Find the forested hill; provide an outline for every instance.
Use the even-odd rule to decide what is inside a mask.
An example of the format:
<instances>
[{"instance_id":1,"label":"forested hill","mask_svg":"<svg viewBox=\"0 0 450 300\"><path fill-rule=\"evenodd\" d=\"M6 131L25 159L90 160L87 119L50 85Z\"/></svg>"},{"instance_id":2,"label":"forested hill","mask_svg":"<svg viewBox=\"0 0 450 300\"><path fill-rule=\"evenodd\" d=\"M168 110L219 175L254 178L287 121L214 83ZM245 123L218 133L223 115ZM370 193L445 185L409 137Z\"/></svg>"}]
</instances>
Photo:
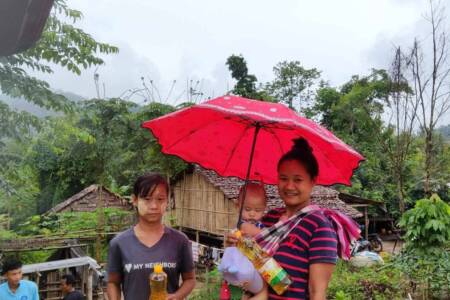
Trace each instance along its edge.
<instances>
[{"instance_id":1,"label":"forested hill","mask_svg":"<svg viewBox=\"0 0 450 300\"><path fill-rule=\"evenodd\" d=\"M51 110L48 110L33 103L31 103L22 98L14 98L0 93L0 101L8 104L10 108L20 111L25 111L34 115L41 118L49 116L55 116L59 114ZM69 92L63 91L56 91L56 93L62 94L68 99L75 102L78 102L86 100L85 98L77 94Z\"/></svg>"}]
</instances>

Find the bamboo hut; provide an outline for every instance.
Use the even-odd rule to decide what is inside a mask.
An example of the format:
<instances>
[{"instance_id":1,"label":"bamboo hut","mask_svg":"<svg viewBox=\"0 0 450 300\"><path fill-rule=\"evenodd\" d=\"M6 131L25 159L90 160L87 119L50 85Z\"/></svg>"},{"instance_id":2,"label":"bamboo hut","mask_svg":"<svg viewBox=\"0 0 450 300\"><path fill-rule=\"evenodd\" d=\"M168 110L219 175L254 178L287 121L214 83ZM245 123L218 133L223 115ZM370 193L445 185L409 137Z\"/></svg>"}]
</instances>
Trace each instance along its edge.
<instances>
[{"instance_id":1,"label":"bamboo hut","mask_svg":"<svg viewBox=\"0 0 450 300\"><path fill-rule=\"evenodd\" d=\"M192 172L187 173L182 176L172 184L172 196L170 208L166 218L166 222L170 222L172 226L176 226L183 230L194 231L197 235L202 234L214 235L220 238L223 234L236 226L238 211L236 203L240 187L244 184L243 180L231 177L222 177L210 170L206 170L198 166L194 166ZM338 196L339 194L336 190L320 186L316 186L313 191L312 196L312 202L323 207L331 208L344 213L354 218L362 217L362 213L341 201ZM282 207L283 203L278 194L277 186L273 185L265 185L269 208Z\"/></svg>"},{"instance_id":2,"label":"bamboo hut","mask_svg":"<svg viewBox=\"0 0 450 300\"><path fill-rule=\"evenodd\" d=\"M113 207L120 208L131 211L132 207L127 200L120 196L112 192L108 189L104 187L100 187L99 185L93 184L76 194L65 200L49 210L46 214L65 212L88 212L95 211L98 206L105 207Z\"/></svg>"}]
</instances>

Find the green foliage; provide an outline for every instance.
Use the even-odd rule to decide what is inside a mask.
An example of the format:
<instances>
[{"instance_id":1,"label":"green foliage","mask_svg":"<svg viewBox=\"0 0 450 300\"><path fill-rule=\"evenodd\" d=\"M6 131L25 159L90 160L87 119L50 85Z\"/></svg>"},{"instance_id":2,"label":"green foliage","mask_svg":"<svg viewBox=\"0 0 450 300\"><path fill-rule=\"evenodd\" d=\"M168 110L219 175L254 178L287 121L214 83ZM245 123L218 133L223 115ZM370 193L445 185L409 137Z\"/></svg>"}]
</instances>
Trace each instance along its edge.
<instances>
[{"instance_id":1,"label":"green foliage","mask_svg":"<svg viewBox=\"0 0 450 300\"><path fill-rule=\"evenodd\" d=\"M118 52L118 48L107 44L98 42L81 29L74 26L75 23L81 20L82 16L81 12L69 8L63 0L57 0L54 5L53 10L48 19L41 37L35 46L21 53L0 58L0 86L1 92L12 97L21 97L30 102L44 108L58 111L71 112L73 108L73 104L66 97L51 90L48 83L28 74L25 68L42 73L53 73L51 64L59 65L76 74L80 74L82 69L103 64L103 60L98 55ZM17 136L16 122L6 123L8 119L18 120L18 128L36 125L37 120L24 112L7 114L10 110L3 104L0 110L0 126L9 129L1 132L10 136Z\"/></svg>"},{"instance_id":2,"label":"green foliage","mask_svg":"<svg viewBox=\"0 0 450 300\"><path fill-rule=\"evenodd\" d=\"M162 154L160 146L148 130L141 128L141 123L176 110L172 106L159 103L154 103L141 107L133 103L117 99L102 100L96 99L81 103L75 114L49 118L42 123L42 127L34 137L23 135L23 141L8 139L3 147L4 154L0 156L0 161L3 157L5 163L0 166L3 181L0 181L0 213L9 213L13 220L13 228L19 223L23 223L26 217L38 213L44 213L57 204L92 184L99 183L122 195L130 195L130 186L137 176L149 171L156 171L170 177L177 175L188 166L179 158Z\"/></svg>"},{"instance_id":3,"label":"green foliage","mask_svg":"<svg viewBox=\"0 0 450 300\"><path fill-rule=\"evenodd\" d=\"M6 230L0 229L0 239L13 239L17 237L17 235L14 231L8 230Z\"/></svg>"},{"instance_id":4,"label":"green foliage","mask_svg":"<svg viewBox=\"0 0 450 300\"><path fill-rule=\"evenodd\" d=\"M450 250L443 247L441 248L431 248L425 251L418 249L410 248L403 252L394 259L394 266L403 272L410 281L410 285L412 288L412 293L419 295L424 299L449 299L450 295Z\"/></svg>"},{"instance_id":5,"label":"green foliage","mask_svg":"<svg viewBox=\"0 0 450 300\"><path fill-rule=\"evenodd\" d=\"M440 126L441 127L437 128L437 131L441 134L445 141L450 142L450 124L446 124L448 125Z\"/></svg>"},{"instance_id":6,"label":"green foliage","mask_svg":"<svg viewBox=\"0 0 450 300\"><path fill-rule=\"evenodd\" d=\"M27 153L27 148L22 146L22 143L14 140L8 140L8 143L1 148L2 152L0 156L0 212L7 214L11 219L11 226L14 227L17 223L22 221L30 215L35 213L36 208L35 197L38 193L38 187L36 184L36 175L32 167L26 164L23 158Z\"/></svg>"},{"instance_id":7,"label":"green foliage","mask_svg":"<svg viewBox=\"0 0 450 300\"><path fill-rule=\"evenodd\" d=\"M312 98L314 93L311 88L320 77L320 71L314 68L310 69L305 69L299 61L284 61L277 64L273 69L275 75L275 79L267 85L267 89L274 98L287 104L292 109L300 110L300 108L306 109Z\"/></svg>"},{"instance_id":8,"label":"green foliage","mask_svg":"<svg viewBox=\"0 0 450 300\"><path fill-rule=\"evenodd\" d=\"M417 201L414 208L406 212L400 220L399 225L406 230L405 238L406 242L406 246L404 250L395 260L395 265L408 277L417 293L420 293L424 298L428 299L432 297L450 297L450 291L450 206L440 199L438 195L434 194L428 200L427 198Z\"/></svg>"},{"instance_id":9,"label":"green foliage","mask_svg":"<svg viewBox=\"0 0 450 300\"><path fill-rule=\"evenodd\" d=\"M30 150L27 159L28 164L34 167L37 173L40 192L36 199L38 203L38 213L43 213L61 201L78 192L90 184L95 183L95 174L86 162L92 146L95 142L95 137L90 134L85 128L78 128L76 118L64 117L66 118L56 118L49 120L39 134L29 146Z\"/></svg>"},{"instance_id":10,"label":"green foliage","mask_svg":"<svg viewBox=\"0 0 450 300\"><path fill-rule=\"evenodd\" d=\"M41 250L37 251L23 252L19 253L19 257L22 263L25 264L30 264L46 262L50 256L51 256L54 251L55 250Z\"/></svg>"},{"instance_id":11,"label":"green foliage","mask_svg":"<svg viewBox=\"0 0 450 300\"><path fill-rule=\"evenodd\" d=\"M273 101L272 97L264 90L258 91L256 86L257 80L256 76L248 73L248 69L246 61L242 55L231 55L227 60L226 64L231 72L232 77L237 81L235 86L232 91L234 94L242 96L248 98L261 100L268 101Z\"/></svg>"},{"instance_id":12,"label":"green foliage","mask_svg":"<svg viewBox=\"0 0 450 300\"><path fill-rule=\"evenodd\" d=\"M46 109L70 113L74 111L74 104L64 96L53 91L47 82L29 74L29 70L38 73L53 73L52 64L61 66L76 74L80 74L81 70L93 66L103 64L103 60L99 56L99 54L117 53L118 48L104 43L99 43L88 34L73 25L82 18L81 12L69 8L63 0L56 0L53 9L48 19L41 37L35 46L21 53L5 57L0 57L0 93L16 98L22 98L29 102ZM9 138L21 139L40 129L42 121L35 116L24 111L19 112L11 109L6 103L0 101L0 139ZM28 200L30 195L36 192L33 184L30 192L18 189L16 182L10 176L19 177L14 167L9 164L8 169L1 167L0 172L0 200L14 202L11 197L19 199L25 196ZM4 159L3 148L4 144L0 142L0 160ZM4 210L5 203L0 203L0 210ZM24 182L31 181L22 178ZM35 206L30 205L30 210Z\"/></svg>"},{"instance_id":13,"label":"green foliage","mask_svg":"<svg viewBox=\"0 0 450 300\"><path fill-rule=\"evenodd\" d=\"M345 300L352 299L402 299L407 287L402 277L401 273L398 269L384 266L380 267L376 266L372 267L358 268L353 268L345 262L340 260L337 265L327 292L329 299Z\"/></svg>"},{"instance_id":14,"label":"green foliage","mask_svg":"<svg viewBox=\"0 0 450 300\"><path fill-rule=\"evenodd\" d=\"M428 252L433 248L442 248L450 242L450 206L441 200L438 195L434 194L428 199L422 199L416 202L415 207L404 214L398 224L407 231L405 235L407 249L418 251Z\"/></svg>"},{"instance_id":15,"label":"green foliage","mask_svg":"<svg viewBox=\"0 0 450 300\"><path fill-rule=\"evenodd\" d=\"M104 228L100 231L109 232L118 232L129 226L134 215L134 211L126 211L116 208L105 208L91 212L65 212L57 214L45 215L36 215L28 218L26 222L22 223L16 232L22 236L51 235L64 235L65 238L76 237L80 235L79 231L91 231L91 235L98 231L99 221L99 214L103 214L104 218ZM84 234L88 235L89 233Z\"/></svg>"},{"instance_id":16,"label":"green foliage","mask_svg":"<svg viewBox=\"0 0 450 300\"><path fill-rule=\"evenodd\" d=\"M345 142L350 145L363 155L366 159L354 173L352 180L352 188L341 188L343 191L370 199L382 201L395 198L395 187L391 173L391 167L389 161L386 157L382 142L386 138L382 119L383 107L389 90L390 82L386 72L381 70L374 70L370 75L362 77L356 76L339 89L328 86L324 84L318 89L315 103L310 111L313 116L320 119L322 124Z\"/></svg>"},{"instance_id":17,"label":"green foliage","mask_svg":"<svg viewBox=\"0 0 450 300\"><path fill-rule=\"evenodd\" d=\"M218 299L220 294L220 290L223 280L221 275L216 268L197 275L197 286L200 286L202 288L198 288L190 295L189 299L198 300L208 299L209 300ZM240 300L242 296L242 289L231 285L229 285L232 300Z\"/></svg>"}]
</instances>

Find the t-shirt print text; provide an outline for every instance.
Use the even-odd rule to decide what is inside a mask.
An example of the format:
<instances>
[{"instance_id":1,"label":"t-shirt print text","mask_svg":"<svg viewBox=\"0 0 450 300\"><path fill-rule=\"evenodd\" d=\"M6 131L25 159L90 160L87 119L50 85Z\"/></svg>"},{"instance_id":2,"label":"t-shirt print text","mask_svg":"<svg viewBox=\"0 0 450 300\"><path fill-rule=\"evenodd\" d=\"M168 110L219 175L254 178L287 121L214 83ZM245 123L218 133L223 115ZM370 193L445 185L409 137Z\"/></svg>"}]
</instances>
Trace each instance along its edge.
<instances>
[{"instance_id":1,"label":"t-shirt print text","mask_svg":"<svg viewBox=\"0 0 450 300\"><path fill-rule=\"evenodd\" d=\"M125 272L129 273L135 270L149 269L153 269L155 265L156 264L160 264L165 268L175 269L177 267L177 263L175 262L151 262L153 263L134 264L128 263L130 264L125 264L124 267Z\"/></svg>"}]
</instances>

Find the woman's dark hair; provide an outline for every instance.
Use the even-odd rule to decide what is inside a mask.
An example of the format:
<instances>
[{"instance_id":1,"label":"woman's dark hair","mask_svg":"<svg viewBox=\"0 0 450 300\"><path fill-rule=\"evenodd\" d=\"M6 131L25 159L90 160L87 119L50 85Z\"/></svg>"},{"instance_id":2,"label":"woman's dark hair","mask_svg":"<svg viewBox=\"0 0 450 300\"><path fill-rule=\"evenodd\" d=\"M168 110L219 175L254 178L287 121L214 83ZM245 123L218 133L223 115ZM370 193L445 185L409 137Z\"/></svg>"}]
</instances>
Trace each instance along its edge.
<instances>
[{"instance_id":1,"label":"woman's dark hair","mask_svg":"<svg viewBox=\"0 0 450 300\"><path fill-rule=\"evenodd\" d=\"M318 175L319 170L318 163L312 151L312 149L304 138L298 138L293 140L294 145L292 146L291 150L283 155L279 161L277 168L279 169L282 163L288 161L295 160L304 166L309 175L310 175L311 179L315 179Z\"/></svg>"},{"instance_id":2,"label":"woman's dark hair","mask_svg":"<svg viewBox=\"0 0 450 300\"><path fill-rule=\"evenodd\" d=\"M62 276L62 279L65 280L66 285L76 286L75 285L76 281L75 282L75 277L71 274L66 274Z\"/></svg>"},{"instance_id":3,"label":"woman's dark hair","mask_svg":"<svg viewBox=\"0 0 450 300\"><path fill-rule=\"evenodd\" d=\"M155 189L159 184L163 185L166 189L166 190L168 194L169 190L168 184L165 178L159 174L157 173L148 173L138 177L134 184L133 189L133 194L137 197L145 197L153 192Z\"/></svg>"},{"instance_id":4,"label":"woman's dark hair","mask_svg":"<svg viewBox=\"0 0 450 300\"><path fill-rule=\"evenodd\" d=\"M1 269L1 275L5 275L7 272L15 270L22 268L22 264L21 261L15 258L11 257L5 259Z\"/></svg>"}]
</instances>

